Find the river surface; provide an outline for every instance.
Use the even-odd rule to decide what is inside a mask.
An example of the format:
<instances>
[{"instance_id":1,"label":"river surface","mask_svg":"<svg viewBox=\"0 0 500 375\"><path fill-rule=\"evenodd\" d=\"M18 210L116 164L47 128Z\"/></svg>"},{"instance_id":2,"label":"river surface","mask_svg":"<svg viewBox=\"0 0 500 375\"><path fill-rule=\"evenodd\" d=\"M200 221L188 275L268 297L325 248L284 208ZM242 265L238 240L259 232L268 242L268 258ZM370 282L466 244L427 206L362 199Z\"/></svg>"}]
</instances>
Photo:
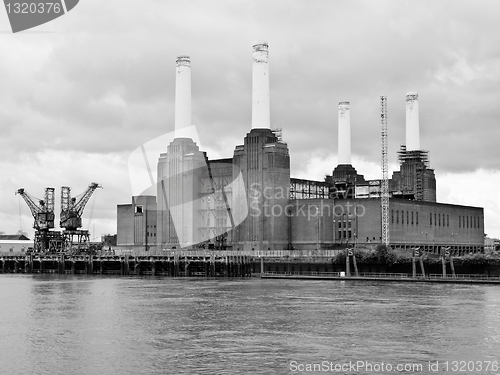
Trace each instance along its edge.
<instances>
[{"instance_id":1,"label":"river surface","mask_svg":"<svg viewBox=\"0 0 500 375\"><path fill-rule=\"evenodd\" d=\"M500 287L495 285L468 285L405 283L387 283L367 281L319 281L240 279L192 279L149 277L96 277L65 275L0 275L0 374L10 375L47 374L55 375L194 374L305 374L321 373L362 374L380 373L391 374L500 374Z\"/></svg>"}]
</instances>

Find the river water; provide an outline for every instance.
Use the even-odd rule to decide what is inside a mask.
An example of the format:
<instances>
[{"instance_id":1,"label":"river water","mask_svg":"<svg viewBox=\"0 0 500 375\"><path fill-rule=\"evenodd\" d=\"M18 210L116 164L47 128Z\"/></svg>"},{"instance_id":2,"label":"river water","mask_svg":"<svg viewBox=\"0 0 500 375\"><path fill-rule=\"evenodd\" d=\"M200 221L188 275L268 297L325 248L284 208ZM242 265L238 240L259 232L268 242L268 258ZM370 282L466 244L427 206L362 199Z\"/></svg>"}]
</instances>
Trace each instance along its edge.
<instances>
[{"instance_id":1,"label":"river water","mask_svg":"<svg viewBox=\"0 0 500 375\"><path fill-rule=\"evenodd\" d=\"M500 287L495 285L467 285L349 281L319 281L240 279L192 279L149 277L94 277L67 275L0 275L0 374L102 375L147 374L260 374L329 373L352 374L386 373L413 374L500 374Z\"/></svg>"}]
</instances>

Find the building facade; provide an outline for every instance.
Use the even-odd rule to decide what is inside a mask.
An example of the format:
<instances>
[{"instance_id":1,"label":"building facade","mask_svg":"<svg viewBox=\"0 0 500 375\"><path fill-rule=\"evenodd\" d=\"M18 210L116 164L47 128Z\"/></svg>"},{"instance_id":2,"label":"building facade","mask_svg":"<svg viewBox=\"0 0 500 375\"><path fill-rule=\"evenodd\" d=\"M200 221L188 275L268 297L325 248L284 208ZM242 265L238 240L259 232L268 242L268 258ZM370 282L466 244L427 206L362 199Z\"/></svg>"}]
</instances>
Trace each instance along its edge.
<instances>
[{"instance_id":1,"label":"building facade","mask_svg":"<svg viewBox=\"0 0 500 375\"><path fill-rule=\"evenodd\" d=\"M157 249L157 205L155 196L133 196L131 204L123 204L117 206L117 246L123 249L138 250Z\"/></svg>"},{"instance_id":2,"label":"building facade","mask_svg":"<svg viewBox=\"0 0 500 375\"><path fill-rule=\"evenodd\" d=\"M347 101L339 102L338 136L339 163L323 181L290 178L290 153L287 145L270 125L269 104L268 46L266 42L257 42L253 47L252 125L242 144L235 147L232 158L210 160L191 138L177 137L166 148L166 152L159 155L157 170L157 196L140 196L132 198L132 204L118 206L117 246L164 249L192 249L205 248L242 250L281 249L329 249L357 245L369 246L381 242L381 180L366 181L351 163L350 126L350 107ZM418 114L418 94L407 93L407 140L399 152L400 170L395 172L390 182L391 198L389 204L389 233L391 246L403 249L420 246L427 251L436 252L442 247L450 247L455 254L484 251L484 213L482 208L448 204L436 202L436 181L433 169L429 167L428 152L420 149ZM191 125L191 69L189 56L180 56L177 60L175 130Z\"/></svg>"}]
</instances>

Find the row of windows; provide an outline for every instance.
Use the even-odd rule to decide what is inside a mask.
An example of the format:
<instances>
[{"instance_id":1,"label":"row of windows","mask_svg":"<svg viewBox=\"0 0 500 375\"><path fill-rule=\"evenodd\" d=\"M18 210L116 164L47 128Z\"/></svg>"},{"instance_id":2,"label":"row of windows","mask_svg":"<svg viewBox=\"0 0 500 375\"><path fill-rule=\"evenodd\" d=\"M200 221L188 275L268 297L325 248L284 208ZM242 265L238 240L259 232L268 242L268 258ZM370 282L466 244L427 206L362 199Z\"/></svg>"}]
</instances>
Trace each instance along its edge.
<instances>
[{"instance_id":1,"label":"row of windows","mask_svg":"<svg viewBox=\"0 0 500 375\"><path fill-rule=\"evenodd\" d=\"M414 224L419 225L419 212L408 211L400 210L391 210L391 223L402 224L412 225ZM433 213L429 213L429 225L450 227L450 219L449 214ZM480 228L480 221L479 217L469 216L459 216L459 227L468 228Z\"/></svg>"},{"instance_id":2,"label":"row of windows","mask_svg":"<svg viewBox=\"0 0 500 375\"><path fill-rule=\"evenodd\" d=\"M259 139L263 137L256 136L258 137L248 137L248 144L257 144L259 143ZM272 137L266 137L264 141L264 142L268 144L270 143L274 143L277 141L276 138Z\"/></svg>"},{"instance_id":3,"label":"row of windows","mask_svg":"<svg viewBox=\"0 0 500 375\"><path fill-rule=\"evenodd\" d=\"M479 228L480 226L480 221L479 217L469 216L459 216L459 227L468 228Z\"/></svg>"},{"instance_id":4,"label":"row of windows","mask_svg":"<svg viewBox=\"0 0 500 375\"><path fill-rule=\"evenodd\" d=\"M400 216L401 218L401 224L405 224L405 217L406 219L406 224L410 224L410 222L412 226L414 224L418 225L419 223L419 212L407 211L405 216L405 211L393 210L391 210L391 223L395 224L393 223L399 224L400 220Z\"/></svg>"},{"instance_id":5,"label":"row of windows","mask_svg":"<svg viewBox=\"0 0 500 375\"><path fill-rule=\"evenodd\" d=\"M345 238L352 238L352 234L351 230L347 230L349 231L338 231L338 237L337 237L338 239Z\"/></svg>"},{"instance_id":6,"label":"row of windows","mask_svg":"<svg viewBox=\"0 0 500 375\"><path fill-rule=\"evenodd\" d=\"M350 220L348 221L338 221L338 227L339 229L343 227L346 228L351 228L351 222Z\"/></svg>"},{"instance_id":7,"label":"row of windows","mask_svg":"<svg viewBox=\"0 0 500 375\"><path fill-rule=\"evenodd\" d=\"M437 226L445 226L449 227L449 216L447 213L446 218L446 224L445 221L445 213L444 215L443 213L441 218L441 214L438 214L434 213L434 216L431 212L429 217L430 219L430 225L433 225L433 215L434 217L434 225Z\"/></svg>"}]
</instances>

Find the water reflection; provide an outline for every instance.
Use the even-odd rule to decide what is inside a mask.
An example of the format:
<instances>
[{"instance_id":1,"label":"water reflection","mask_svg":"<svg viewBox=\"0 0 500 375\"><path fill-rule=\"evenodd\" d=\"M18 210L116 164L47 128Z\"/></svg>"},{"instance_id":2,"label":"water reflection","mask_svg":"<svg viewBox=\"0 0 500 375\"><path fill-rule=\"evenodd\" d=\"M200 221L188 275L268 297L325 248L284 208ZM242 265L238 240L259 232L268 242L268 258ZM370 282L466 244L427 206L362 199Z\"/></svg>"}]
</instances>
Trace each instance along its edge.
<instances>
[{"instance_id":1,"label":"water reflection","mask_svg":"<svg viewBox=\"0 0 500 375\"><path fill-rule=\"evenodd\" d=\"M500 294L495 286L360 282L269 280L252 279L242 280L94 277L47 275L36 276L0 275L1 317L0 351L8 361L2 361L4 374L45 373L56 374L240 374L255 373L290 374L289 362L312 363L325 360L340 363L359 360L377 362L421 362L441 360L497 360L500 337Z\"/></svg>"}]
</instances>

